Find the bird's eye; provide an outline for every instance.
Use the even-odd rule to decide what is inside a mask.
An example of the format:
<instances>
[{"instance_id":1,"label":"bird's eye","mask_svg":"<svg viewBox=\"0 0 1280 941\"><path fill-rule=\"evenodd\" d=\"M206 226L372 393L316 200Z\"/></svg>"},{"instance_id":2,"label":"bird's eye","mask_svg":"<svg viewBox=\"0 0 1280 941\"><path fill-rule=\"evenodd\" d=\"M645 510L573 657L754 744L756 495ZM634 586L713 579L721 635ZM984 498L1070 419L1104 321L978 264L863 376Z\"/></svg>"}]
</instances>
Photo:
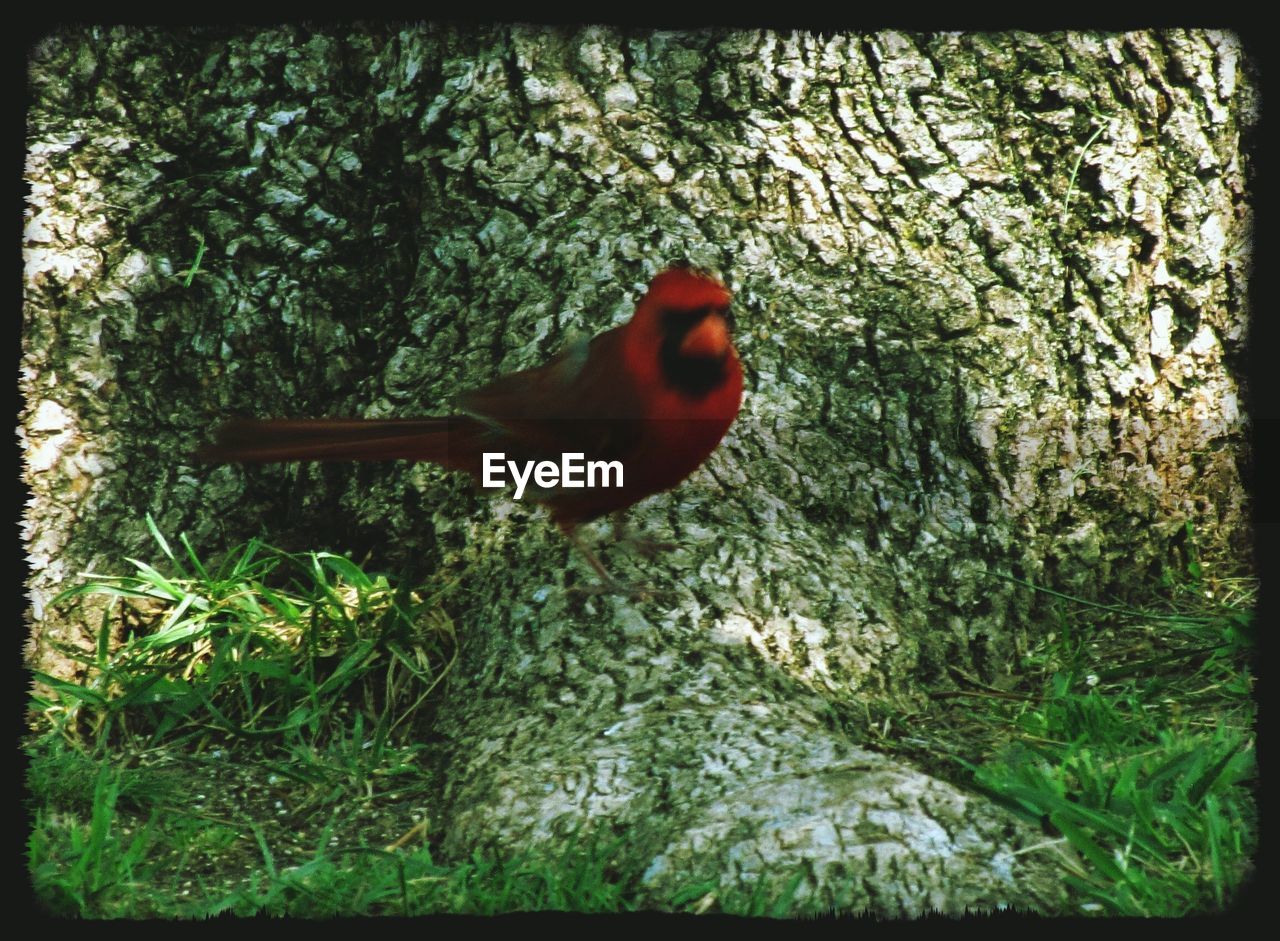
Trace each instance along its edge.
<instances>
[{"instance_id":1,"label":"bird's eye","mask_svg":"<svg viewBox=\"0 0 1280 941\"><path fill-rule=\"evenodd\" d=\"M699 307L689 308L665 308L662 312L663 321L673 327L687 327L697 323L711 313L717 313L728 318L728 308L717 308L711 305L704 305Z\"/></svg>"}]
</instances>

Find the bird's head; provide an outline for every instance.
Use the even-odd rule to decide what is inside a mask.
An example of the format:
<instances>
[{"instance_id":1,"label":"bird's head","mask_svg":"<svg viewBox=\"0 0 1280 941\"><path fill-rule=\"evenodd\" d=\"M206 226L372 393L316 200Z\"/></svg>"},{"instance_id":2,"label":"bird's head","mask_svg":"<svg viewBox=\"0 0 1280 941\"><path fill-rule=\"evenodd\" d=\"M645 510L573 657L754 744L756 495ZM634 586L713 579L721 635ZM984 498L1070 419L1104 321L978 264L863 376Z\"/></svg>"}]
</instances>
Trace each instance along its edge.
<instances>
[{"instance_id":1,"label":"bird's head","mask_svg":"<svg viewBox=\"0 0 1280 941\"><path fill-rule=\"evenodd\" d=\"M648 360L638 365L670 387L692 397L704 395L722 381L729 358L735 354L731 337L729 309L731 294L717 279L688 267L668 269L654 278L627 328L634 358Z\"/></svg>"}]
</instances>

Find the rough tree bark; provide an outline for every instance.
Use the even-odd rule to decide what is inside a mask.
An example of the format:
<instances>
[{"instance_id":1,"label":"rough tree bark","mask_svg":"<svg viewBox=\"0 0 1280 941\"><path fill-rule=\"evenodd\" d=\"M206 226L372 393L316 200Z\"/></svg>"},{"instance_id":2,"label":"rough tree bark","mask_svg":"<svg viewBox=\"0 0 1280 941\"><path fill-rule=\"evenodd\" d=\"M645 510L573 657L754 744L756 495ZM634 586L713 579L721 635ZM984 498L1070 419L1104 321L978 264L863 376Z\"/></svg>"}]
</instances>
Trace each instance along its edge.
<instances>
[{"instance_id":1,"label":"rough tree bark","mask_svg":"<svg viewBox=\"0 0 1280 941\"><path fill-rule=\"evenodd\" d=\"M1237 38L1225 33L850 35L468 27L233 31L71 30L46 38L31 55L23 387L34 660L52 664L51 641L85 642L84 622L50 616L46 600L76 573L149 552L143 514L209 552L261 530L275 541L363 552L411 573L448 572L466 589L454 604L466 645L443 711L441 823L450 849L555 847L584 825L624 833L655 904L694 879L775 892L801 870L800 898L893 912L1062 903L1056 869L1034 833L988 802L858 746L832 717L866 703L910 703L957 668L997 683L1015 672L1034 622L1029 595L991 573L1009 573L1088 595L1128 590L1188 549L1230 561L1247 546L1239 374L1245 340L1250 212L1247 145L1258 102ZM547 358L573 332L592 332L625 319L649 274L676 257L720 271L733 289L749 389L740 422L703 472L632 513L639 527L682 547L651 565L613 553L618 574L676 589L676 602L586 599L563 590L586 576L559 538L526 506L475 498L465 483L426 466L211 468L189 458L212 424L229 415L437 413L454 391ZM208 245L200 275L183 287L198 232Z\"/></svg>"}]
</instances>

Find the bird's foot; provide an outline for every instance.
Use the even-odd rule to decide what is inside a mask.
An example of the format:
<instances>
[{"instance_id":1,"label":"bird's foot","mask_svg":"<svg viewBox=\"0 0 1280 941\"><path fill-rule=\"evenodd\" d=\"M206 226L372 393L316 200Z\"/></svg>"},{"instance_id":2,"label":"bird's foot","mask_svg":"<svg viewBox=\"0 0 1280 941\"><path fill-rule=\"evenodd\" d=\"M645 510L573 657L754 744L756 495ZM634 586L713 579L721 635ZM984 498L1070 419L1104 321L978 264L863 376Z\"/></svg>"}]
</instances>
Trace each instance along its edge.
<instances>
[{"instance_id":1,"label":"bird's foot","mask_svg":"<svg viewBox=\"0 0 1280 941\"><path fill-rule=\"evenodd\" d=\"M656 539L635 533L628 528L621 514L615 514L613 518L613 531L616 542L628 544L633 550L646 559L652 560L660 554L672 552L679 547L677 543Z\"/></svg>"},{"instance_id":2,"label":"bird's foot","mask_svg":"<svg viewBox=\"0 0 1280 941\"><path fill-rule=\"evenodd\" d=\"M649 537L632 534L628 534L623 541L645 559L651 560L662 554L669 553L678 548L678 543L654 539Z\"/></svg>"},{"instance_id":3,"label":"bird's foot","mask_svg":"<svg viewBox=\"0 0 1280 941\"><path fill-rule=\"evenodd\" d=\"M569 592L590 595L616 594L638 600L673 600L677 597L675 592L630 585L620 582L610 574L594 551L584 543L575 529L567 529L566 534L572 544L602 579L600 584L569 587Z\"/></svg>"}]
</instances>

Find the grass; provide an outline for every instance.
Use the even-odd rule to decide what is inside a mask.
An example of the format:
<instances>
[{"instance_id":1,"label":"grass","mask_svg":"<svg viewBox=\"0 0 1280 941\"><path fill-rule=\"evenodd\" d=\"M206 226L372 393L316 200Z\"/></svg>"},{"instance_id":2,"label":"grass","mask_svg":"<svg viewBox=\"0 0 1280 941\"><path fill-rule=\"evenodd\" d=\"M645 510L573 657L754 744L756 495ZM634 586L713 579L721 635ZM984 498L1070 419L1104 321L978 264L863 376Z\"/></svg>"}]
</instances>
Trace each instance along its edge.
<instances>
[{"instance_id":1,"label":"grass","mask_svg":"<svg viewBox=\"0 0 1280 941\"><path fill-rule=\"evenodd\" d=\"M1017 684L1001 689L969 683L970 690L936 693L935 710L926 724L917 716L899 716L887 726L877 717L882 744L988 796L1043 827L1047 837L1066 848L1064 878L1074 910L1087 914L1172 917L1226 910L1238 900L1252 878L1257 842L1256 773L1252 660L1255 648L1252 583L1234 582L1207 589L1197 567L1176 583L1173 598L1157 608L1102 605L1039 588L1055 625L1022 666ZM912 733L883 734L895 725Z\"/></svg>"},{"instance_id":2,"label":"grass","mask_svg":"<svg viewBox=\"0 0 1280 941\"><path fill-rule=\"evenodd\" d=\"M312 917L449 912L488 914L517 910L626 911L638 906L640 873L618 871L621 842L585 835L558 857L440 859L433 826L432 698L457 656L453 625L435 598L408 591L344 558L325 553L288 554L252 540L214 567L199 559L184 538L176 552L150 521L161 564L133 560L130 576L92 575L56 600L99 611L94 651L65 650L82 668L75 682L41 674L32 702L37 730L26 746L30 800L29 867L37 897L50 913L91 917L202 917L224 912ZM934 690L928 708L912 715L879 713L860 737L941 777L979 791L1039 825L1065 850L1063 878L1074 912L1173 916L1229 909L1249 879L1256 846L1252 582L1210 582L1193 551L1181 569L1155 588L1148 608L1090 602L1022 583L1043 601L1042 639L1000 689L956 672L957 688ZM674 910L782 917L804 911L794 897L804 874L799 872L779 894L691 884L670 899Z\"/></svg>"},{"instance_id":3,"label":"grass","mask_svg":"<svg viewBox=\"0 0 1280 941\"><path fill-rule=\"evenodd\" d=\"M326 552L294 556L252 540L217 570L207 569L182 537L183 555L176 554L148 517L152 534L176 575L165 575L146 562L129 559L137 573L127 576L96 576L57 597L55 605L86 595L104 595L124 605L109 604L102 615L92 656L68 647L60 651L83 665L85 676L78 684L37 672L36 679L49 693L36 695L35 707L60 733L106 741L133 741L142 736L150 745L181 740L200 751L216 738L257 739L280 738L300 744L327 738L345 718L330 708L335 700L359 704L372 726L373 741L378 748L420 709L450 667L456 644L451 623L443 611L408 591L392 589L385 576L371 577L349 560Z\"/></svg>"},{"instance_id":4,"label":"grass","mask_svg":"<svg viewBox=\"0 0 1280 941\"><path fill-rule=\"evenodd\" d=\"M30 791L34 794L30 862L38 897L54 912L99 916L192 913L182 900L193 895L207 899L197 910L277 904L277 895L249 888L259 882L296 886L298 865L322 870L334 819L358 842L368 834L411 831L425 816L432 782L422 763L431 698L455 660L453 623L437 604L327 552L292 555L252 540L215 567L204 564L183 537L178 553L148 519L166 571L136 559L130 576L93 576L55 599L55 605L89 600L101 608L93 652L62 649L82 670L76 682L38 673L31 706L43 731L28 745ZM277 845L279 859L263 851Z\"/></svg>"},{"instance_id":5,"label":"grass","mask_svg":"<svg viewBox=\"0 0 1280 941\"><path fill-rule=\"evenodd\" d=\"M1115 915L1174 916L1224 909L1250 873L1255 846L1256 810L1249 785L1256 776L1251 672L1245 667L1254 641L1251 615L1229 605L1212 607L1200 616L1148 611L1118 612L1132 622L1116 633L1128 641L1145 634L1150 642L1112 660L1110 644L1093 645L1077 633L1061 633L1044 700L1009 711L1014 736L1000 754L972 770L977 784L1044 820L1069 843L1079 860L1067 879L1086 909Z\"/></svg>"},{"instance_id":6,"label":"grass","mask_svg":"<svg viewBox=\"0 0 1280 941\"><path fill-rule=\"evenodd\" d=\"M197 248L195 256L191 266L184 275L183 288L190 288L196 275L200 272L200 268L206 249L205 238L203 233L193 231L192 234L197 238Z\"/></svg>"},{"instance_id":7,"label":"grass","mask_svg":"<svg viewBox=\"0 0 1280 941\"><path fill-rule=\"evenodd\" d=\"M117 906L134 888L150 879L154 866L150 854L153 820L131 834L117 824L116 807L120 792L120 777L104 765L93 781L88 819L85 825L63 825L48 809L38 811L28 846L36 895L49 910L63 914L92 915Z\"/></svg>"},{"instance_id":8,"label":"grass","mask_svg":"<svg viewBox=\"0 0 1280 941\"><path fill-rule=\"evenodd\" d=\"M37 813L28 846L36 895L50 913L88 917L207 917L224 913L285 915L316 918L346 915L414 915L440 913L490 914L522 910L621 911L628 903L609 865L617 846L589 841L550 861L529 857L496 863L477 855L458 864L439 865L426 845L406 852L363 845L341 846L332 840L339 818L332 813L310 851L297 860L280 860L265 827L251 820L244 828L210 825L209 820L153 809L142 826L121 808L121 772L103 764L94 778L83 817L42 807ZM231 885L201 878L194 860L225 850L235 842L252 843L257 858L240 861L241 876ZM66 763L66 753L54 751L50 760Z\"/></svg>"},{"instance_id":9,"label":"grass","mask_svg":"<svg viewBox=\"0 0 1280 941\"><path fill-rule=\"evenodd\" d=\"M1108 127L1107 122L1111 120L1113 116L1097 111L1091 111L1092 116L1095 120L1104 122L1097 127L1086 141L1076 158L1070 171L1067 191L1064 198L1060 218L1065 219L1069 210L1076 183L1078 172L1084 158L1089 149Z\"/></svg>"}]
</instances>

